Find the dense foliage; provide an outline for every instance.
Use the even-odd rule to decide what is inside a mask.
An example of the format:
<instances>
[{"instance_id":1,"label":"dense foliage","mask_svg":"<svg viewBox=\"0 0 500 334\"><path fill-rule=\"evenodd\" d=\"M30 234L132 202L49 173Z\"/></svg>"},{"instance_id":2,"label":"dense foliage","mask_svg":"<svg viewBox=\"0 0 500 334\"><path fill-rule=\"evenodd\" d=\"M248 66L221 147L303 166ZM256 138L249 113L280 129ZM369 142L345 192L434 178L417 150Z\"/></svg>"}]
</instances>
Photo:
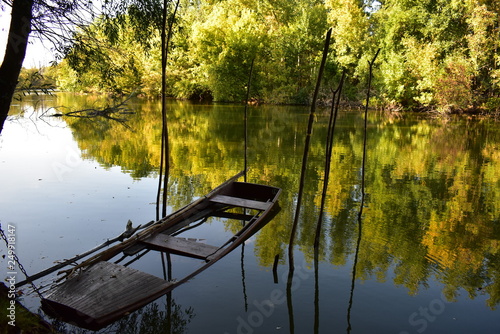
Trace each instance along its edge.
<instances>
[{"instance_id":1,"label":"dense foliage","mask_svg":"<svg viewBox=\"0 0 500 334\"><path fill-rule=\"evenodd\" d=\"M254 62L251 99L268 103L308 103L314 82L325 32L333 26L333 39L322 96L326 101L343 68L348 71L349 79L344 98L351 101L359 101L364 94L368 60L381 48L375 76L374 92L379 106L401 109L429 108L444 111L477 109L500 110L500 57L497 52L500 44L500 3L492 0L392 0L375 1L345 0L251 0L202 1L182 0L175 19L175 29L168 60L168 94L178 98L201 99L212 98L219 101L240 101L244 99L250 68ZM144 16L138 8L132 7L126 14L98 19L76 35L74 46L59 65L58 86L63 89L75 91L93 91L124 94L136 91L147 96L158 96L160 87L160 32L152 14L151 29L145 34Z\"/></svg>"}]
</instances>

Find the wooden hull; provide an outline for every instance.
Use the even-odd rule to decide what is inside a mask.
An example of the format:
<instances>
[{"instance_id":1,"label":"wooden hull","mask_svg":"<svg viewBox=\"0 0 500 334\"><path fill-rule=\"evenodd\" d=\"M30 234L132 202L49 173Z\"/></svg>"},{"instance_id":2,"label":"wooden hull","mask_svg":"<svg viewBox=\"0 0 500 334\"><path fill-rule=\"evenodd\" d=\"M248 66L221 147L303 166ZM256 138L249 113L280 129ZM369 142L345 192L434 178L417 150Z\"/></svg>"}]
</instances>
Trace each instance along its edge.
<instances>
[{"instance_id":1,"label":"wooden hull","mask_svg":"<svg viewBox=\"0 0 500 334\"><path fill-rule=\"evenodd\" d=\"M273 218L279 209L277 201L281 191L279 188L254 184L231 181L202 198L182 209L166 217L134 237L91 258L80 265L81 273L73 276L51 290L42 301L42 309L49 315L84 328L95 330L102 328L130 313L151 302L192 278L213 264L239 246L266 223ZM170 282L149 274L107 261L120 253L131 255L145 249L160 251L204 260L204 264L190 274L180 279ZM221 246L213 246L175 236L191 224L204 219L210 216L244 219L246 223L242 229ZM244 208L249 211L240 214L228 209L237 207Z\"/></svg>"}]
</instances>

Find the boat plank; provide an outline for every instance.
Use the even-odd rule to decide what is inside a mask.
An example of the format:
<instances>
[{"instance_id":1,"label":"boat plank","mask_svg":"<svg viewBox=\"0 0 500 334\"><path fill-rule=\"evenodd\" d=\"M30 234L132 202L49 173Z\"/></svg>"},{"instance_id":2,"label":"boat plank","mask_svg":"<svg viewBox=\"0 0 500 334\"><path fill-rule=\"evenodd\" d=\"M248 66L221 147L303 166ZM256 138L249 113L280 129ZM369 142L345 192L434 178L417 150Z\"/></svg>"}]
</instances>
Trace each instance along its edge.
<instances>
[{"instance_id":1,"label":"boat plank","mask_svg":"<svg viewBox=\"0 0 500 334\"><path fill-rule=\"evenodd\" d=\"M256 216L252 215L244 214L228 212L224 211L225 212L217 212L212 215L214 217L230 219L234 219L238 220L249 221Z\"/></svg>"},{"instance_id":2,"label":"boat plank","mask_svg":"<svg viewBox=\"0 0 500 334\"><path fill-rule=\"evenodd\" d=\"M272 204L272 202L266 202L258 201L247 199L237 197L222 195L217 195L210 198L210 201L217 203L225 204L233 206L242 207L251 209L255 209L263 211L267 210Z\"/></svg>"},{"instance_id":3,"label":"boat plank","mask_svg":"<svg viewBox=\"0 0 500 334\"><path fill-rule=\"evenodd\" d=\"M50 295L44 298L43 303L47 310L62 311L78 324L91 329L95 324L104 323L118 316L151 302L151 298L146 297L157 294L167 289L172 283L152 275L137 270L112 263L104 261L97 263L81 273L69 279L51 291Z\"/></svg>"},{"instance_id":4,"label":"boat plank","mask_svg":"<svg viewBox=\"0 0 500 334\"><path fill-rule=\"evenodd\" d=\"M202 259L204 259L218 251L219 247L214 246L182 238L175 237L163 234L158 234L142 241L147 247L159 251L165 251L170 253Z\"/></svg>"}]
</instances>

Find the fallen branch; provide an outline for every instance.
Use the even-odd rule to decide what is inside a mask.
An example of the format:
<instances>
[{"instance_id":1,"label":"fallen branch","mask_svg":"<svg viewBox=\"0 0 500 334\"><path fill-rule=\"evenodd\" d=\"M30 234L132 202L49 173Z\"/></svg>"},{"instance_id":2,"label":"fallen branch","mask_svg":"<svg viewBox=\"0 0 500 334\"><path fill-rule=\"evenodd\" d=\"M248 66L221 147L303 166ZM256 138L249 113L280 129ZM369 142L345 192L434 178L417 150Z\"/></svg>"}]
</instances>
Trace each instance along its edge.
<instances>
[{"instance_id":1,"label":"fallen branch","mask_svg":"<svg viewBox=\"0 0 500 334\"><path fill-rule=\"evenodd\" d=\"M49 116L56 117L62 117L64 116L80 118L90 118L101 117L113 120L119 122L123 124L128 120L127 118L117 117L113 115L123 115L134 114L134 112L129 111L125 106L128 101L134 96L134 92L128 97L119 103L115 105L106 107L102 109L89 108L80 110L72 111L64 113L56 113Z\"/></svg>"}]
</instances>

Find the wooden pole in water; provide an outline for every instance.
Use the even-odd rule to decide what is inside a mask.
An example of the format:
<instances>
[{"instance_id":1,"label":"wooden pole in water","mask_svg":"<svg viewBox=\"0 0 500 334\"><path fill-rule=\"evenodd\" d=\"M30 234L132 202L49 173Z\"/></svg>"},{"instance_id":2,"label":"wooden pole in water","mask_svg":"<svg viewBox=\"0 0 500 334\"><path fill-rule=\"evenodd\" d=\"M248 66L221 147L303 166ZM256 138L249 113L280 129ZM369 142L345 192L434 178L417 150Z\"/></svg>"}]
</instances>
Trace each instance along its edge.
<instances>
[{"instance_id":1,"label":"wooden pole in water","mask_svg":"<svg viewBox=\"0 0 500 334\"><path fill-rule=\"evenodd\" d=\"M248 159L247 155L248 145L248 105L250 93L252 76L255 57L254 57L251 62L249 75L248 79L246 97L245 101L244 114L244 172L245 170L244 178L244 182L247 182L247 171Z\"/></svg>"},{"instance_id":2,"label":"wooden pole in water","mask_svg":"<svg viewBox=\"0 0 500 334\"><path fill-rule=\"evenodd\" d=\"M255 57L254 57L251 62L249 74L248 79L244 110L244 182L247 182L248 160L248 105L251 87L251 82L252 76ZM248 306L245 278L244 258L245 246L245 242L241 246L241 262L242 282L244 302L244 308L247 312ZM243 207L243 214L246 215L247 209ZM245 226L245 221L243 220L241 225Z\"/></svg>"},{"instance_id":3,"label":"wooden pole in water","mask_svg":"<svg viewBox=\"0 0 500 334\"><path fill-rule=\"evenodd\" d=\"M289 269L286 287L287 305L289 317L289 321L290 333L294 333L295 329L294 322L294 315L292 297L292 288L294 272L294 259L293 250L296 231L300 214L300 210L303 190L304 186L306 168L311 137L316 108L316 104L322 77L328 53L332 29L330 28L327 33L323 53L322 60L320 66L316 85L312 101L305 143L299 186L299 191L297 201L297 205L289 243L288 255L289 259Z\"/></svg>"},{"instance_id":4,"label":"wooden pole in water","mask_svg":"<svg viewBox=\"0 0 500 334\"><path fill-rule=\"evenodd\" d=\"M333 144L333 138L339 107L340 97L342 90L345 77L345 69L342 73L341 79L338 87L333 93L332 104L329 122L327 138L326 143L326 153L325 166L323 188L322 193L320 211L316 231L314 246L315 250L319 249L319 244L321 231L322 221L324 213L324 208L328 186L331 163L331 159Z\"/></svg>"},{"instance_id":5,"label":"wooden pole in water","mask_svg":"<svg viewBox=\"0 0 500 334\"><path fill-rule=\"evenodd\" d=\"M168 169L168 166L164 166L166 161L168 162L168 152L168 131L166 113L166 72L167 56L166 51L167 41L167 30L168 0L164 0L163 3L162 29L161 36L161 66L162 80L161 103L161 113L162 117L161 120L162 124L161 139L161 145L160 162L158 183L156 207L156 220L160 220L160 199L161 199L164 169Z\"/></svg>"},{"instance_id":6,"label":"wooden pole in water","mask_svg":"<svg viewBox=\"0 0 500 334\"><path fill-rule=\"evenodd\" d=\"M319 70L317 80L310 111L304 151L303 155L302 166L299 184L299 189L295 216L292 228L289 246L289 257L292 252L295 236L299 218L303 191L305 180L305 176L307 165L308 156L315 115L317 98L318 96L326 60L328 53L332 30L331 28L327 31L322 59ZM293 263L289 264L293 266Z\"/></svg>"},{"instance_id":7,"label":"wooden pole in water","mask_svg":"<svg viewBox=\"0 0 500 334\"><path fill-rule=\"evenodd\" d=\"M369 76L367 93L365 106L364 117L364 137L363 148L362 171L362 187L361 185L362 193L362 202L364 201L365 193L365 167L366 159L367 125L367 116L369 107L369 103L371 87L371 83L373 75L373 66L376 59L381 49L378 49L374 57L370 63L369 61ZM359 217L361 217L362 213L363 206L361 206Z\"/></svg>"},{"instance_id":8,"label":"wooden pole in water","mask_svg":"<svg viewBox=\"0 0 500 334\"><path fill-rule=\"evenodd\" d=\"M315 292L314 303L315 307L314 326L314 332L318 334L320 321L319 312L319 246L324 208L329 179L330 168L333 143L333 138L339 106L341 93L345 77L345 69L342 73L340 82L336 90L332 92L332 103L326 141L326 155L324 177L324 181L321 201L320 212L317 223L314 247L314 266L315 288Z\"/></svg>"},{"instance_id":9,"label":"wooden pole in water","mask_svg":"<svg viewBox=\"0 0 500 334\"><path fill-rule=\"evenodd\" d=\"M161 61L162 75L162 106L161 110L162 118L161 153L160 158L160 166L156 208L156 220L160 220L160 197L162 197L162 210L161 217L165 217L167 208L168 184L168 180L170 167L167 116L166 76L166 71L169 45L172 34L173 26L180 0L177 1L174 12L171 18L170 22L168 22L168 0L163 0L163 7L162 30L161 38L162 42L162 57ZM161 190L163 185L163 193ZM167 22L168 24L168 32L167 29Z\"/></svg>"}]
</instances>

